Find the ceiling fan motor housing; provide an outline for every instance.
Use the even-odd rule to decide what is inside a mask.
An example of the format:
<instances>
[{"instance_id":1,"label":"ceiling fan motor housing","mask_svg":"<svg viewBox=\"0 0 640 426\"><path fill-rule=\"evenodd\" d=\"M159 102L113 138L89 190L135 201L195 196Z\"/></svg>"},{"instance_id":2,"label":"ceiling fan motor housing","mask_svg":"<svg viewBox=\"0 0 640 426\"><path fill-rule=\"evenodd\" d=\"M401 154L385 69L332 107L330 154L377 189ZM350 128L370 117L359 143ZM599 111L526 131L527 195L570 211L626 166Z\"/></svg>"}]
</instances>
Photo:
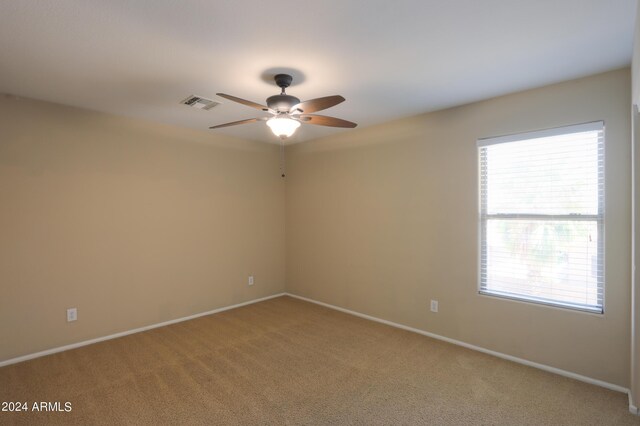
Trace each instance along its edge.
<instances>
[{"instance_id":1,"label":"ceiling fan motor housing","mask_svg":"<svg viewBox=\"0 0 640 426\"><path fill-rule=\"evenodd\" d=\"M275 95L267 98L267 104L270 109L280 112L287 112L296 104L300 103L300 99L290 95L282 94L280 95Z\"/></svg>"},{"instance_id":2,"label":"ceiling fan motor housing","mask_svg":"<svg viewBox=\"0 0 640 426\"><path fill-rule=\"evenodd\" d=\"M286 94L284 90L292 84L292 76L287 74L278 74L273 77L276 83L282 90L281 94L272 96L267 99L267 104L270 109L279 112L288 112L292 107L301 102L298 98Z\"/></svg>"}]
</instances>

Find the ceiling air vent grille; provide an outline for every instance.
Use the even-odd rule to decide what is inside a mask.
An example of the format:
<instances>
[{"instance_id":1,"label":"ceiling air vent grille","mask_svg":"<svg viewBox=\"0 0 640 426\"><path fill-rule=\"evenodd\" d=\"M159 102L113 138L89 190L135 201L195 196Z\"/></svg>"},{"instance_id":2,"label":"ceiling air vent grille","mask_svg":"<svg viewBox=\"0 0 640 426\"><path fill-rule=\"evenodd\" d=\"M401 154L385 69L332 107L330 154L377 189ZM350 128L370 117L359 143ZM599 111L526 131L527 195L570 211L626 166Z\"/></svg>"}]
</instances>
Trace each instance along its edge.
<instances>
[{"instance_id":1,"label":"ceiling air vent grille","mask_svg":"<svg viewBox=\"0 0 640 426\"><path fill-rule=\"evenodd\" d=\"M195 95L191 95L179 103L196 108L204 110L209 110L221 104L220 103L200 96Z\"/></svg>"}]
</instances>

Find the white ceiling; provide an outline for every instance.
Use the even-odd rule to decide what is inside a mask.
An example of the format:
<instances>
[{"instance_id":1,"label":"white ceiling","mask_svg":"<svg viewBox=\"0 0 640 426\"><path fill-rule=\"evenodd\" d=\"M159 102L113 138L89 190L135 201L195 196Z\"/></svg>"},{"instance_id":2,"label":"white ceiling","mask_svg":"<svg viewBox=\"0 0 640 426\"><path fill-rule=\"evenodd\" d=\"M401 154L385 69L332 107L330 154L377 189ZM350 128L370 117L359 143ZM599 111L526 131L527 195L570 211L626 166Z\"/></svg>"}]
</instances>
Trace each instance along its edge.
<instances>
[{"instance_id":1,"label":"white ceiling","mask_svg":"<svg viewBox=\"0 0 640 426\"><path fill-rule=\"evenodd\" d=\"M206 0L11 0L0 2L0 92L204 130L212 125L259 116L265 113L214 96L220 91L260 103L280 90L267 78L279 71L293 71L294 83L287 92L304 100L341 93L348 101L321 113L368 125L623 67L631 61L636 0L318 0L314 1ZM257 140L278 141L263 123L257 123L211 131ZM224 102L208 113L178 104L192 93ZM293 142L307 140L344 130L306 124L293 136Z\"/></svg>"}]
</instances>

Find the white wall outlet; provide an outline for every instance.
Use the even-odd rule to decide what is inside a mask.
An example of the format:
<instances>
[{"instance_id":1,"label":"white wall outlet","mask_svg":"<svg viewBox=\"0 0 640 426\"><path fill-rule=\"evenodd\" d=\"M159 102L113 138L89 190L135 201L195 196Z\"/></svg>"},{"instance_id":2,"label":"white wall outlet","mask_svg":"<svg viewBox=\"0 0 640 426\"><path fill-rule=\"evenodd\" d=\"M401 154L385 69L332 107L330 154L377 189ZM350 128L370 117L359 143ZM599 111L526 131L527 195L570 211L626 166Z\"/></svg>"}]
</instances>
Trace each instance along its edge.
<instances>
[{"instance_id":1,"label":"white wall outlet","mask_svg":"<svg viewBox=\"0 0 640 426\"><path fill-rule=\"evenodd\" d=\"M254 285L254 276L252 275L251 274L248 278L248 285L250 286Z\"/></svg>"},{"instance_id":2,"label":"white wall outlet","mask_svg":"<svg viewBox=\"0 0 640 426\"><path fill-rule=\"evenodd\" d=\"M431 312L433 312L437 313L438 311L438 301L436 300L431 300L430 304L430 308Z\"/></svg>"},{"instance_id":3,"label":"white wall outlet","mask_svg":"<svg viewBox=\"0 0 640 426\"><path fill-rule=\"evenodd\" d=\"M77 308L70 308L68 309L67 310L67 322L77 321Z\"/></svg>"}]
</instances>

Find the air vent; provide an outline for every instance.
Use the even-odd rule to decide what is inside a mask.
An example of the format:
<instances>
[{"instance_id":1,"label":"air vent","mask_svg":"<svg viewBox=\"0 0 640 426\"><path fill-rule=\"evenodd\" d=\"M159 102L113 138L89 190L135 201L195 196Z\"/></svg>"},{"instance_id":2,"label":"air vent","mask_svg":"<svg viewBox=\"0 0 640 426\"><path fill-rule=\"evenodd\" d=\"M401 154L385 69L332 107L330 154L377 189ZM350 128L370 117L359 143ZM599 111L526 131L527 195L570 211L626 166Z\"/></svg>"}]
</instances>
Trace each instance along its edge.
<instances>
[{"instance_id":1,"label":"air vent","mask_svg":"<svg viewBox=\"0 0 640 426\"><path fill-rule=\"evenodd\" d=\"M220 103L200 96L195 95L191 95L185 99L180 102L180 103L196 108L204 110L209 110L221 104Z\"/></svg>"}]
</instances>

